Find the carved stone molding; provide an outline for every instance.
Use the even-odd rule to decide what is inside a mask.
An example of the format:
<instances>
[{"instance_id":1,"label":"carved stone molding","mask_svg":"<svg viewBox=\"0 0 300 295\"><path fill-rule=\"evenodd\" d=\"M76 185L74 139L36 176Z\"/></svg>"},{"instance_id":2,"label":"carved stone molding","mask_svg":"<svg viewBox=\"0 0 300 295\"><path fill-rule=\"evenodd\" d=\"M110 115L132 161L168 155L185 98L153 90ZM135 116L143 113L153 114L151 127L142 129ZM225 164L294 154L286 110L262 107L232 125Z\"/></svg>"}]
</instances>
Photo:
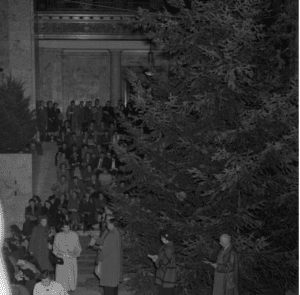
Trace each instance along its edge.
<instances>
[{"instance_id":1,"label":"carved stone molding","mask_svg":"<svg viewBox=\"0 0 300 295\"><path fill-rule=\"evenodd\" d=\"M111 22L128 21L134 20L136 18L135 15L129 14L118 15L112 14L98 14L100 13L94 14L83 14L77 13L79 14L67 13L39 13L35 15L35 21L38 22L44 22L42 21L49 22L72 22L76 21L77 22L100 22L107 21Z\"/></svg>"},{"instance_id":2,"label":"carved stone molding","mask_svg":"<svg viewBox=\"0 0 300 295\"><path fill-rule=\"evenodd\" d=\"M66 23L40 22L35 23L35 34L40 35L59 35L61 34L66 35L70 34L74 35L74 34L109 35L141 35L141 33L133 30L129 24L125 23L92 23L88 22L84 23L70 22Z\"/></svg>"}]
</instances>

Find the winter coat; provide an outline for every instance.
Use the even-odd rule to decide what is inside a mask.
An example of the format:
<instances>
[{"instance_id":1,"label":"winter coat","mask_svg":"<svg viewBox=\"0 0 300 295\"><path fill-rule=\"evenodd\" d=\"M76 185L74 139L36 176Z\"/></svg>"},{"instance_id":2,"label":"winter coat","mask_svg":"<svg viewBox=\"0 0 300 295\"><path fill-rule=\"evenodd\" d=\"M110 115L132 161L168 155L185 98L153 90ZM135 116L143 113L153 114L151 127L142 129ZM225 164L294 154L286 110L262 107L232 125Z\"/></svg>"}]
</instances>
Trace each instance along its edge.
<instances>
[{"instance_id":1,"label":"winter coat","mask_svg":"<svg viewBox=\"0 0 300 295\"><path fill-rule=\"evenodd\" d=\"M155 279L155 283L163 287L164 288L172 288L175 286L176 280L176 268L175 251L173 242L170 241L159 249L158 258L155 263L155 264L157 268Z\"/></svg>"},{"instance_id":2,"label":"winter coat","mask_svg":"<svg viewBox=\"0 0 300 295\"><path fill-rule=\"evenodd\" d=\"M109 232L104 241L102 250L101 273L103 274L100 281L100 285L103 286L114 287L118 286L121 281L122 283L123 261L123 256L122 243L121 236L117 228L115 228Z\"/></svg>"},{"instance_id":3,"label":"winter coat","mask_svg":"<svg viewBox=\"0 0 300 295\"><path fill-rule=\"evenodd\" d=\"M213 295L221 294L224 295L239 295L238 288L238 254L235 248L231 244L229 247L221 251L219 254L215 271Z\"/></svg>"}]
</instances>

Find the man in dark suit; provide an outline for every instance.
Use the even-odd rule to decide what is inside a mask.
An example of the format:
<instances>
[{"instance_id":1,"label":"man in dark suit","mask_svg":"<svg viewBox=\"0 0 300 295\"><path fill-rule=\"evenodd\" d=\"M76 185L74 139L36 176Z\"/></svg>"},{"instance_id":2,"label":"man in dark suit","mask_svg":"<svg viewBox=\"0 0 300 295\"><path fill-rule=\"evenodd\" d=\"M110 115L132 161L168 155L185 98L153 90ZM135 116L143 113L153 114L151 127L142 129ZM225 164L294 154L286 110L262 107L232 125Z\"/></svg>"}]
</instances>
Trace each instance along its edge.
<instances>
[{"instance_id":1,"label":"man in dark suit","mask_svg":"<svg viewBox=\"0 0 300 295\"><path fill-rule=\"evenodd\" d=\"M92 107L92 101L87 101L84 111L84 129L88 127L91 121L93 116Z\"/></svg>"},{"instance_id":2,"label":"man in dark suit","mask_svg":"<svg viewBox=\"0 0 300 295\"><path fill-rule=\"evenodd\" d=\"M216 264L206 260L203 262L211 265L215 270L214 284L213 291L213 295L239 295L238 288L238 253L234 247L231 243L231 237L227 234L222 234L220 238L220 243L223 248L223 250L219 253Z\"/></svg>"},{"instance_id":3,"label":"man in dark suit","mask_svg":"<svg viewBox=\"0 0 300 295\"><path fill-rule=\"evenodd\" d=\"M107 169L109 172L112 166L112 157L110 152L107 152L106 156L104 157L102 167Z\"/></svg>"},{"instance_id":4,"label":"man in dark suit","mask_svg":"<svg viewBox=\"0 0 300 295\"><path fill-rule=\"evenodd\" d=\"M95 103L92 109L93 116L92 118L95 122L96 129L99 129L100 128L100 124L102 120L102 106L100 106L100 103L98 98L97 100L96 98Z\"/></svg>"},{"instance_id":5,"label":"man in dark suit","mask_svg":"<svg viewBox=\"0 0 300 295\"><path fill-rule=\"evenodd\" d=\"M74 115L75 115L75 102L73 99L67 109L66 114L67 118L70 122L70 124L73 131L75 128L76 119Z\"/></svg>"},{"instance_id":6,"label":"man in dark suit","mask_svg":"<svg viewBox=\"0 0 300 295\"><path fill-rule=\"evenodd\" d=\"M80 101L79 105L80 106L76 107L74 117L75 115L75 119L78 124L79 127L82 128L82 124L84 123L84 116L85 112L84 101Z\"/></svg>"}]
</instances>

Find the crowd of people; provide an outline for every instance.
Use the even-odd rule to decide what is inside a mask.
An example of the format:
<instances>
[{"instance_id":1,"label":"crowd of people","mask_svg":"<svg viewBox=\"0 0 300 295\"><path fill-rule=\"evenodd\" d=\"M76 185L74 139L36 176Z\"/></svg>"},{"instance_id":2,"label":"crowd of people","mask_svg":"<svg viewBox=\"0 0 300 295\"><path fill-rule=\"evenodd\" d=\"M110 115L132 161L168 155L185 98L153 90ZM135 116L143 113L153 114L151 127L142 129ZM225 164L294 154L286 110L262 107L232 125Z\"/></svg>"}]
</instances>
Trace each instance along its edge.
<instances>
[{"instance_id":1,"label":"crowd of people","mask_svg":"<svg viewBox=\"0 0 300 295\"><path fill-rule=\"evenodd\" d=\"M35 145L39 154L43 154L41 142L49 140L57 142L57 152L53 160L56 168L56 181L51 188L52 194L42 203L41 198L35 195L29 201L28 207L25 208L25 220L22 230L15 225L11 226L11 236L5 240L3 252L9 279L14 293L25 295L66 295L75 291L77 284L78 267L77 260L82 250L76 229L87 231L98 228L98 233L92 237L88 247L98 252L95 262L95 273L104 289L104 295L118 295L118 285L122 282L122 238L119 230L120 222L113 214L109 197L112 192L124 198L132 205L140 199L131 197L124 181L120 181L123 163L119 160L115 150L116 145L128 144L125 132L121 128L119 117L128 115L130 108L126 108L120 100L117 108L112 108L109 101L102 109L97 98L93 106L91 101L77 105L72 101L66 112L67 120L63 121L57 103L48 102L46 109L42 100L37 107L38 134ZM160 235L163 245L156 255L148 255L156 267L155 282L158 286L158 295L173 295L176 282L176 266L174 236L169 230L163 230ZM237 254L230 241L230 235L221 235L220 243L224 249L220 254L217 262L203 261L216 269L215 277L214 295L232 294L237 295Z\"/></svg>"},{"instance_id":2,"label":"crowd of people","mask_svg":"<svg viewBox=\"0 0 300 295\"><path fill-rule=\"evenodd\" d=\"M88 101L84 107L83 101L77 107L73 100L66 112L67 119L63 123L61 113L57 104L47 103L47 108L44 108L44 102L40 101L37 107L37 117L38 135L36 139L36 147L42 155L42 142L50 140L57 142L58 149L54 159L56 174L56 181L51 188L52 194L42 203L40 196L33 196L25 210L25 221L21 230L16 226L11 226L11 237L7 238L4 247L4 252L8 271L11 282L21 288L24 294L36 294L37 290L42 289L47 285L49 277L55 277L57 282L61 284L66 292L72 292L76 289L77 277L77 259L82 251L76 230L80 229L87 231L93 228L99 229L98 234L92 238L89 248L97 247L100 238L101 247L96 250L102 253L106 251L111 252L111 244L118 245L114 253L104 257L102 267L104 276L101 281L108 294L115 291L121 279L121 239L116 226L116 220L112 218L112 213L108 196L112 191L129 199L129 194L126 190L125 182L119 180L122 165L113 149L116 144L126 144L126 138L122 132L118 120L121 111L126 116L125 107L119 102L118 108L112 109L109 101L102 109L97 99L94 106ZM106 269L111 259L119 256L120 265L117 277L115 268ZM38 285L37 289L33 288L39 280L47 282ZM100 255L98 255L97 266L99 266ZM112 276L116 278L111 281Z\"/></svg>"},{"instance_id":3,"label":"crowd of people","mask_svg":"<svg viewBox=\"0 0 300 295\"><path fill-rule=\"evenodd\" d=\"M61 136L62 140L73 133L84 135L82 139L86 142L94 142L98 141L97 137L103 135L105 131L112 132L117 128L120 133L124 131L120 125L118 120L122 114L127 117L131 113L133 112L132 104L130 102L125 106L121 99L116 107L112 107L110 101L107 101L104 107L101 106L99 99L95 99L94 106L92 101L81 101L77 106L74 100L70 102L70 104L67 108L65 117L59 108L58 104L51 101L47 102L46 106L43 100L38 101L36 107L36 112L37 128L40 133L41 139L43 141L49 141ZM93 122L92 126L89 124Z\"/></svg>"},{"instance_id":4,"label":"crowd of people","mask_svg":"<svg viewBox=\"0 0 300 295\"><path fill-rule=\"evenodd\" d=\"M96 223L103 227L103 213L108 201L107 195L113 190L118 193L124 194L125 199L131 197L126 190L125 182L119 181L119 177L122 172L123 163L119 160L114 148L117 145L125 147L128 143L128 138L121 126L119 118L130 113L130 106L125 107L121 100L116 108L111 107L110 102L106 102L105 107L101 107L97 98L93 105L91 101L81 102L77 106L73 100L68 107L66 113L67 120L63 121L59 118L60 111L51 101L47 103L47 108L44 107L44 102L40 101L37 107L37 123L40 141L49 140L55 140L59 146L55 159L57 180L52 187L52 194L40 209L48 218L49 225L60 229L59 224L65 220L70 220L72 229L78 229L81 224L87 230ZM32 202L28 208L32 215L26 218L25 231L28 235L36 223L37 213Z\"/></svg>"}]
</instances>

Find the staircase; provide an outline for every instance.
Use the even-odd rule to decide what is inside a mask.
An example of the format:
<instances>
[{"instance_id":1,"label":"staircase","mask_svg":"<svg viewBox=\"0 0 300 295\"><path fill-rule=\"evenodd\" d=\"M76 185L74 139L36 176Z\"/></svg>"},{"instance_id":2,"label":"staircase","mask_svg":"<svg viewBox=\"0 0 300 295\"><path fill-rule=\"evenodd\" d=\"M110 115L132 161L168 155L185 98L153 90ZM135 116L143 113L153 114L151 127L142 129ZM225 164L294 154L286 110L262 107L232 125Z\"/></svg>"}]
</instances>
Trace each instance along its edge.
<instances>
[{"instance_id":1,"label":"staircase","mask_svg":"<svg viewBox=\"0 0 300 295\"><path fill-rule=\"evenodd\" d=\"M95 261L97 252L93 250L88 249L88 251L86 248L88 245L91 238L88 236L83 236L79 234L79 238L82 249L81 255L78 259L78 285L92 279L97 280L97 285L99 288L99 281L97 277L94 274Z\"/></svg>"},{"instance_id":2,"label":"staircase","mask_svg":"<svg viewBox=\"0 0 300 295\"><path fill-rule=\"evenodd\" d=\"M93 250L86 249L90 241L90 237L87 233L83 235L82 231L77 231L82 249L81 255L78 259L78 280L77 287L76 291L74 295L96 295L103 294L103 288L98 285L100 284L99 280L94 273L95 263L97 252ZM122 283L124 284L119 285L119 290L118 295L132 295L126 289L126 282Z\"/></svg>"},{"instance_id":3,"label":"staircase","mask_svg":"<svg viewBox=\"0 0 300 295\"><path fill-rule=\"evenodd\" d=\"M56 142L43 142L43 155L39 156L38 154L33 155L33 194L39 195L43 203L52 194L51 187L57 180L55 162L55 156L58 149ZM91 238L90 236L91 232L84 233L81 231L77 231L82 249L81 255L78 259L78 281L76 290L74 295L96 295L103 294L103 289L99 285L99 280L94 273L95 263L97 252L86 248L89 243ZM132 295L126 289L126 284L125 282L119 286L119 295Z\"/></svg>"}]
</instances>

